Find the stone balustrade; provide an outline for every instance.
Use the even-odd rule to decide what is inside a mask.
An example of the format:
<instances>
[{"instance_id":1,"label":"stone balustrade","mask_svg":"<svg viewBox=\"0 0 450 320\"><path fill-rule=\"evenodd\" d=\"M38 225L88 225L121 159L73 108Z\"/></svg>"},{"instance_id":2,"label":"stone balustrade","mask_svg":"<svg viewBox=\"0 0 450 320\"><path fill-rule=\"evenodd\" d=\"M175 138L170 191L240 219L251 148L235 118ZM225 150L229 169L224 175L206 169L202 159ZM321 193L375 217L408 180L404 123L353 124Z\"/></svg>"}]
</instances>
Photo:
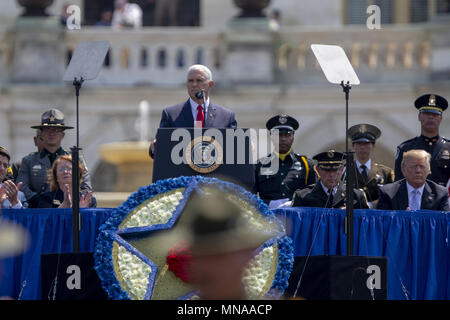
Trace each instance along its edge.
<instances>
[{"instance_id":1,"label":"stone balustrade","mask_svg":"<svg viewBox=\"0 0 450 320\"><path fill-rule=\"evenodd\" d=\"M285 83L314 84L323 82L323 75L310 47L314 43L339 45L343 47L362 82L377 83L394 83L427 81L433 68L433 34L450 34L450 27L441 25L399 26L386 26L379 30L370 30L360 26L349 26L332 29L324 28L286 27L275 33L265 30L253 30L255 38L263 39L248 52L257 58L258 50L264 50L272 57L271 76L267 84ZM98 85L114 85L127 86L144 85L169 87L183 85L186 69L190 64L201 63L210 66L217 82L227 83L230 78L235 83L239 83L239 66L235 66L230 54L234 45L229 43L232 33L240 30L227 30L223 32L204 28L144 28L140 30L114 30L109 28L91 27L84 27L80 30L66 31L62 43L67 54L61 63L67 64L71 53L79 42L109 40L111 46L104 67L98 78L92 82ZM0 70L7 70L6 66L14 55L7 55L8 46L3 44L0 48ZM251 68L258 68L258 62L250 66L241 66L249 73ZM252 31L246 31L246 37L252 38ZM0 80L7 81L3 71ZM260 37L263 32L267 37Z\"/></svg>"},{"instance_id":2,"label":"stone balustrade","mask_svg":"<svg viewBox=\"0 0 450 320\"><path fill-rule=\"evenodd\" d=\"M186 70L189 65L199 63L210 66L213 72L218 64L217 53L218 33L196 28L165 28L150 28L139 30L128 30L114 31L108 28L86 27L79 31L66 33L66 49L69 56L78 43L88 41L110 41L110 49L101 74L93 83L108 85L125 85L176 86L185 84Z\"/></svg>"}]
</instances>

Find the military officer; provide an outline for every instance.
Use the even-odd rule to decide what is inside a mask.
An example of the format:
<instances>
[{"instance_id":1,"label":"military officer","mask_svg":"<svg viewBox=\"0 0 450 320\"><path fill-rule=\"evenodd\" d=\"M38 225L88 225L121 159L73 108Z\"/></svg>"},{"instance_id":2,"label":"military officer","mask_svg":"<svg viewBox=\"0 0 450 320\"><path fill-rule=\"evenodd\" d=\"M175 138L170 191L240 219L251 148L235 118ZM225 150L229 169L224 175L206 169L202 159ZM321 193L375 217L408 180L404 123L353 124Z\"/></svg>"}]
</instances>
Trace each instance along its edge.
<instances>
[{"instance_id":1,"label":"military officer","mask_svg":"<svg viewBox=\"0 0 450 320\"><path fill-rule=\"evenodd\" d=\"M382 185L394 182L394 172L392 168L386 166L372 161L371 157L376 144L376 140L380 137L381 133L380 129L373 125L367 124L358 124L353 126L349 129L348 134L352 141L352 147L355 152L355 176L356 188L364 190L370 208L374 208L379 197L379 187Z\"/></svg>"},{"instance_id":2,"label":"military officer","mask_svg":"<svg viewBox=\"0 0 450 320\"><path fill-rule=\"evenodd\" d=\"M306 156L295 153L292 149L295 131L299 126L298 121L291 116L282 114L270 118L266 123L266 127L270 132L272 141L275 146L275 151L265 157L259 159L255 167L255 191L259 193L260 198L268 204L271 200L286 199L291 200L294 191L305 187L316 182L316 174L313 168L313 161Z\"/></svg>"},{"instance_id":3,"label":"military officer","mask_svg":"<svg viewBox=\"0 0 450 320\"><path fill-rule=\"evenodd\" d=\"M421 125L421 135L404 142L397 147L397 153L395 163L395 181L405 178L400 168L403 157L403 153L409 150L416 149L424 150L431 154L430 164L431 168L431 172L427 179L431 180L443 186L446 186L450 175L450 145L449 140L439 135L439 129L442 119L442 112L447 109L448 103L446 99L436 94L425 94L416 99L415 103L415 107L419 110L418 119Z\"/></svg>"},{"instance_id":4,"label":"military officer","mask_svg":"<svg viewBox=\"0 0 450 320\"><path fill-rule=\"evenodd\" d=\"M344 184L341 180L345 165L344 161L346 158L345 154L332 150L317 154L312 158L317 161L316 169L319 175L319 181L313 187L295 191L292 202L292 207L311 207L334 208L340 208L342 209L346 207L346 188ZM365 194L362 190L354 189L354 208L361 209L365 209L369 208Z\"/></svg>"}]
</instances>

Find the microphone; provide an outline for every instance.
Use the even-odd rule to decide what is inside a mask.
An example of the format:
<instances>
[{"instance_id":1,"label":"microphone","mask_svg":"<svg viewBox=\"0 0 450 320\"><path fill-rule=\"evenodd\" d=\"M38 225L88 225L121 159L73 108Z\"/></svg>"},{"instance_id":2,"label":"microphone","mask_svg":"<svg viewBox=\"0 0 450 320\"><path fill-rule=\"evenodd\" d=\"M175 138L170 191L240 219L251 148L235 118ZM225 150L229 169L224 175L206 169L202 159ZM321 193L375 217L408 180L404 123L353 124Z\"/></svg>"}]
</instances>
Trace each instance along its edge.
<instances>
[{"instance_id":1,"label":"microphone","mask_svg":"<svg viewBox=\"0 0 450 320\"><path fill-rule=\"evenodd\" d=\"M202 90L196 93L195 95L197 99L203 99L204 101L205 97L205 93L203 89Z\"/></svg>"}]
</instances>

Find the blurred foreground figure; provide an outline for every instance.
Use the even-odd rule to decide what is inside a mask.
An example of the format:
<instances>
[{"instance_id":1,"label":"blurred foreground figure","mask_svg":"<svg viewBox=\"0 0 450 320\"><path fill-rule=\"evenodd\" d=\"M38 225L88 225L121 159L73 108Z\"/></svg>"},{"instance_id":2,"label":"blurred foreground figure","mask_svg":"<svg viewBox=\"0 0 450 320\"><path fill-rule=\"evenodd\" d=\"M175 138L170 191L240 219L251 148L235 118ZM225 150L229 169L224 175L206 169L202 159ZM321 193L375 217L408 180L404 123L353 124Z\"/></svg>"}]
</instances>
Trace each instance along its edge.
<instances>
[{"instance_id":1,"label":"blurred foreground figure","mask_svg":"<svg viewBox=\"0 0 450 320\"><path fill-rule=\"evenodd\" d=\"M192 258L189 271L192 285L199 291L200 299L211 300L228 300L247 299L244 285L242 281L244 269L253 257L256 249L272 236L270 230L266 232L250 227L247 219L243 217L242 208L218 192L202 196L194 192L185 209L192 214L192 220L188 227Z\"/></svg>"},{"instance_id":2,"label":"blurred foreground figure","mask_svg":"<svg viewBox=\"0 0 450 320\"><path fill-rule=\"evenodd\" d=\"M9 275L3 275L2 264L2 259L9 257L22 253L28 246L28 237L26 231L22 227L7 221L4 219L0 218L0 284L3 277ZM0 300L11 300L14 298L5 296L1 296Z\"/></svg>"}]
</instances>

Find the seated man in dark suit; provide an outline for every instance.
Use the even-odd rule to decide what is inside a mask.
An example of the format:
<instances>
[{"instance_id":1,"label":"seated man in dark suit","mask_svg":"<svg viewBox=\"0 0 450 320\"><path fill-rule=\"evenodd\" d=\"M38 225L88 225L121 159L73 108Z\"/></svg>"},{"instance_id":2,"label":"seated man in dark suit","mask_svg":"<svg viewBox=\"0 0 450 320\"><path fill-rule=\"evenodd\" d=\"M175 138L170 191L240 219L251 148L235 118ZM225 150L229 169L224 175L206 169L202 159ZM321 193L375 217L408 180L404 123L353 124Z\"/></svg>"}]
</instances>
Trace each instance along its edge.
<instances>
[{"instance_id":1,"label":"seated man in dark suit","mask_svg":"<svg viewBox=\"0 0 450 320\"><path fill-rule=\"evenodd\" d=\"M427 177L430 173L430 159L431 155L426 151L417 149L413 149L404 153L401 165L402 174L405 178L395 182L382 186L379 191L379 201L376 209L389 210L426 210L449 211L448 192L446 188L430 180L427 180Z\"/></svg>"},{"instance_id":2,"label":"seated man in dark suit","mask_svg":"<svg viewBox=\"0 0 450 320\"><path fill-rule=\"evenodd\" d=\"M309 188L298 190L293 194L292 207L311 207L334 208L344 209L346 206L346 188L341 179L343 173L344 167L345 154L332 150L317 154L312 159L317 161L316 168L320 179L317 183ZM358 189L354 189L354 208L359 209L368 209L369 207L364 192Z\"/></svg>"},{"instance_id":3,"label":"seated man in dark suit","mask_svg":"<svg viewBox=\"0 0 450 320\"><path fill-rule=\"evenodd\" d=\"M187 91L190 97L187 101L168 107L163 110L160 122L160 128L168 127L185 128L190 128L194 127L199 128L236 128L237 124L234 112L228 109L210 102L209 93L214 84L211 71L206 66L200 65L193 65L188 69L187 78ZM150 145L149 152L150 157L154 158L156 138Z\"/></svg>"}]
</instances>

